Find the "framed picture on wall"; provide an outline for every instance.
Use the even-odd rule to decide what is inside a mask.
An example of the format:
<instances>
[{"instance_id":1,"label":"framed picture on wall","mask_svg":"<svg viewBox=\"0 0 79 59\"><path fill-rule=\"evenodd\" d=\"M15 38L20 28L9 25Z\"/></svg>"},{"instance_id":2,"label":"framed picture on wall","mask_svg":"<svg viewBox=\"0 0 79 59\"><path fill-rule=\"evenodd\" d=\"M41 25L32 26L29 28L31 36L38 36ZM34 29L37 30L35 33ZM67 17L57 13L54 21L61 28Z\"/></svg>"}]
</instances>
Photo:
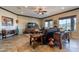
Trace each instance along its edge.
<instances>
[{"instance_id":1,"label":"framed picture on wall","mask_svg":"<svg viewBox=\"0 0 79 59\"><path fill-rule=\"evenodd\" d=\"M13 18L8 17L4 16L2 16L2 26L13 26Z\"/></svg>"}]
</instances>

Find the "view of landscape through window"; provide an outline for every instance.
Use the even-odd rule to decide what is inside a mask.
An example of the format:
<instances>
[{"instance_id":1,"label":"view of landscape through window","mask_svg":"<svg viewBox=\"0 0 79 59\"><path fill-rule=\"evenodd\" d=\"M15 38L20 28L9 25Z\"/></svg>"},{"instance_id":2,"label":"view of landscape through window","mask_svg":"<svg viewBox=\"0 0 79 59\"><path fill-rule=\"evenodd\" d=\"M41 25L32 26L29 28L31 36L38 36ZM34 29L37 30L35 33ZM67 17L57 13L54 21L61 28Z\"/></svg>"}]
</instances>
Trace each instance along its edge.
<instances>
[{"instance_id":1,"label":"view of landscape through window","mask_svg":"<svg viewBox=\"0 0 79 59\"><path fill-rule=\"evenodd\" d=\"M49 28L53 27L53 21L45 21L45 28Z\"/></svg>"},{"instance_id":2,"label":"view of landscape through window","mask_svg":"<svg viewBox=\"0 0 79 59\"><path fill-rule=\"evenodd\" d=\"M76 29L76 17L72 18L60 19L59 22L59 27L62 28L67 31L68 30L75 31Z\"/></svg>"}]
</instances>

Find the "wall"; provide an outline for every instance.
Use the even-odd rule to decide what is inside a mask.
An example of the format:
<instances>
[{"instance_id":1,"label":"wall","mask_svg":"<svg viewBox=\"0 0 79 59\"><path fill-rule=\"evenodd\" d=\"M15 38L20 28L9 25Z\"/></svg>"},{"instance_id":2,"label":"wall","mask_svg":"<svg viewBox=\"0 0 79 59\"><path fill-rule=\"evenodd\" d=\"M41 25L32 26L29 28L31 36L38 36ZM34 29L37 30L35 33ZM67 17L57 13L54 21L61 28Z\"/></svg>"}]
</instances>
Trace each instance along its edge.
<instances>
[{"instance_id":1,"label":"wall","mask_svg":"<svg viewBox=\"0 0 79 59\"><path fill-rule=\"evenodd\" d=\"M76 23L77 27L76 26L77 30L76 31L71 33L71 37L77 39L79 39L79 10L74 10L76 11L73 11L61 14L53 16L46 18L42 21L42 25L43 25L45 20L48 19L52 19L53 21L57 21L57 25L56 23L55 25L59 26L59 18L64 17L75 15L77 16L77 25Z\"/></svg>"},{"instance_id":2,"label":"wall","mask_svg":"<svg viewBox=\"0 0 79 59\"><path fill-rule=\"evenodd\" d=\"M41 20L40 19L32 18L28 17L18 16L19 23L18 24L20 30L20 34L22 34L23 30L25 29L25 25L29 22L33 22L38 24L38 26L42 26L40 24Z\"/></svg>"},{"instance_id":3,"label":"wall","mask_svg":"<svg viewBox=\"0 0 79 59\"><path fill-rule=\"evenodd\" d=\"M16 20L19 20L18 26L19 28L19 34L23 34L22 33L25 28L26 23L30 22L34 22L38 24L40 26L41 26L40 23L41 21L39 19L33 18L28 17L18 16L14 14L9 12L2 9L0 9L0 33L2 29L1 19L2 21L1 17L4 16L8 17L13 18L14 27L16 24Z\"/></svg>"},{"instance_id":4,"label":"wall","mask_svg":"<svg viewBox=\"0 0 79 59\"><path fill-rule=\"evenodd\" d=\"M13 25L14 27L16 23L15 20L17 19L17 15L11 13L4 10L0 9L0 32L2 29L2 23L1 25L2 21L1 23L2 19L2 15L3 16L9 17L14 19L13 20L14 25Z\"/></svg>"},{"instance_id":5,"label":"wall","mask_svg":"<svg viewBox=\"0 0 79 59\"><path fill-rule=\"evenodd\" d=\"M17 18L19 21L18 25L19 27L19 34L22 34L23 29L24 30L26 23L31 22L36 22L41 28L43 25L45 20L48 19L52 19L54 21L58 21L56 22L58 23L53 25L58 25L59 18L68 16L77 15L77 29L74 33L73 31L71 35L73 37L71 38L79 39L79 10L77 10L65 13L54 16L49 17L44 19L39 19L27 17L18 16L16 15L1 9L0 10L0 32L1 30L1 17L4 16L13 18L15 20L13 21L15 25L16 23Z\"/></svg>"}]
</instances>

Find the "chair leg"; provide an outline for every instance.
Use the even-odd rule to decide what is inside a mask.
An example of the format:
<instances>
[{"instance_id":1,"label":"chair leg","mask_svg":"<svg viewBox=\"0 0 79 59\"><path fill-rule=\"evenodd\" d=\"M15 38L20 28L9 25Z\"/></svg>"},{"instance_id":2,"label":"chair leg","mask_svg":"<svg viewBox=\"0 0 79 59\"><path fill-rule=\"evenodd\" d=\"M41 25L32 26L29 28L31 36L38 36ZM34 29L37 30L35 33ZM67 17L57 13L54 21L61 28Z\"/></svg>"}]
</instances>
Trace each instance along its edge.
<instances>
[{"instance_id":1,"label":"chair leg","mask_svg":"<svg viewBox=\"0 0 79 59\"><path fill-rule=\"evenodd\" d=\"M70 44L70 39L68 37L68 41Z\"/></svg>"},{"instance_id":2,"label":"chair leg","mask_svg":"<svg viewBox=\"0 0 79 59\"><path fill-rule=\"evenodd\" d=\"M69 33L67 37L68 41L69 42L70 42L70 38Z\"/></svg>"},{"instance_id":3,"label":"chair leg","mask_svg":"<svg viewBox=\"0 0 79 59\"><path fill-rule=\"evenodd\" d=\"M62 49L62 44L60 40L58 45L59 47L59 49Z\"/></svg>"}]
</instances>

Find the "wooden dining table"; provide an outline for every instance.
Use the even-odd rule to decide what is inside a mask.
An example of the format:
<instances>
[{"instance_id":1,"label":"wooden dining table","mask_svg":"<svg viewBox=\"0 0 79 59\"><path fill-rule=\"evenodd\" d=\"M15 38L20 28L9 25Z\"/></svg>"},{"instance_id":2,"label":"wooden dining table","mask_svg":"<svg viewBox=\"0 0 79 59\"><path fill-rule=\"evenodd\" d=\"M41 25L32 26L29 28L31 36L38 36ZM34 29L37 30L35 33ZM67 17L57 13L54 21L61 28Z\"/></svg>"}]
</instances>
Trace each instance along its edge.
<instances>
[{"instance_id":1,"label":"wooden dining table","mask_svg":"<svg viewBox=\"0 0 79 59\"><path fill-rule=\"evenodd\" d=\"M59 43L58 44L59 49L62 49L63 44L62 41L63 40L65 39L68 40L69 43L70 39L69 32L56 32L54 36L54 40ZM36 33L34 34L30 34L30 45L32 45L32 43L33 43L39 39L39 37L41 41L41 45L43 43L43 39L44 35L43 33Z\"/></svg>"},{"instance_id":2,"label":"wooden dining table","mask_svg":"<svg viewBox=\"0 0 79 59\"><path fill-rule=\"evenodd\" d=\"M30 34L30 45L35 41L39 39L40 37L41 41L41 45L43 41L42 37L43 39L43 34L42 33L38 34L40 33L36 34Z\"/></svg>"}]
</instances>

